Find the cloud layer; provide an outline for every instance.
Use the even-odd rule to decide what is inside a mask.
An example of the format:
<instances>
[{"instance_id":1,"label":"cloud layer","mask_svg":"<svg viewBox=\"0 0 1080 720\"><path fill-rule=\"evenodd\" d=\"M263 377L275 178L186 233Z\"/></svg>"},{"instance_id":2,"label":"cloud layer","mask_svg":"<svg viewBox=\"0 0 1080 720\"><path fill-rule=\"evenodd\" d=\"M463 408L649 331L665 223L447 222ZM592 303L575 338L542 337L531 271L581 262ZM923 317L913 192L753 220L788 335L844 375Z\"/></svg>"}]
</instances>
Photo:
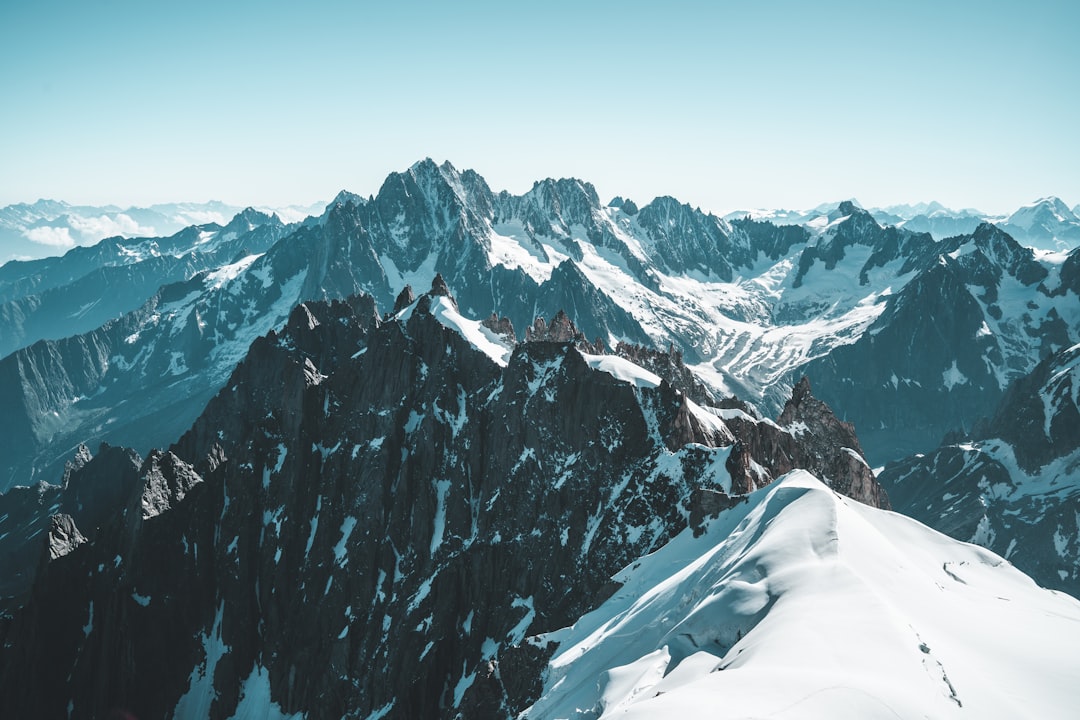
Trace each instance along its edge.
<instances>
[{"instance_id":1,"label":"cloud layer","mask_svg":"<svg viewBox=\"0 0 1080 720\"><path fill-rule=\"evenodd\" d=\"M136 237L152 237L158 234L152 226L142 226L127 214L118 213L86 217L74 215L66 215L52 221L57 224L36 227L25 230L22 234L30 241L50 247L59 248L67 248L94 243L104 238L113 236Z\"/></svg>"}]
</instances>

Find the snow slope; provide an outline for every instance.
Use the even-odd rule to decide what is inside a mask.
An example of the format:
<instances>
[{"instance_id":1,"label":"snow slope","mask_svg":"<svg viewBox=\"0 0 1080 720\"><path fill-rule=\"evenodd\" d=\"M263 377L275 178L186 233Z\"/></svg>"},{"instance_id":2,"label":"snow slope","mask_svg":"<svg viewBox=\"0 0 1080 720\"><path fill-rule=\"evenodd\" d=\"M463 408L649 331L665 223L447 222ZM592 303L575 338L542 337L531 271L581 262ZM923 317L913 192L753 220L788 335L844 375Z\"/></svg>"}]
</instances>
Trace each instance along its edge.
<instances>
[{"instance_id":1,"label":"snow slope","mask_svg":"<svg viewBox=\"0 0 1080 720\"><path fill-rule=\"evenodd\" d=\"M686 532L615 576L624 585L613 597L568 629L535 640L560 642L548 668L542 698L523 715L529 718L596 717L912 718L916 717L1039 718L1070 717L1080 702L1080 668L1075 649L1080 641L1080 603L1070 596L1042 589L996 554L947 538L904 516L872 509L834 494L808 473L795 471L713 520L701 538Z\"/></svg>"}]
</instances>

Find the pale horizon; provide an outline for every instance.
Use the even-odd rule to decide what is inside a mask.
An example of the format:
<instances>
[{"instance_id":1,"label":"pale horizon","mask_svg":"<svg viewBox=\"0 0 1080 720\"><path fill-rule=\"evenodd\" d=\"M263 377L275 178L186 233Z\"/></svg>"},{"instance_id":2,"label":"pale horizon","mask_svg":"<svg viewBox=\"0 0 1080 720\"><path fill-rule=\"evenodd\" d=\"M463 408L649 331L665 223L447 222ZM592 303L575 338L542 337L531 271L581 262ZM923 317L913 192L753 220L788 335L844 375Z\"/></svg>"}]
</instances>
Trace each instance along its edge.
<instances>
[{"instance_id":1,"label":"pale horizon","mask_svg":"<svg viewBox=\"0 0 1080 720\"><path fill-rule=\"evenodd\" d=\"M0 115L4 169L0 174L0 206L51 198L78 205L140 206L214 198L231 205L272 207L328 201L342 188L364 196L376 193L385 176L425 157L478 171L493 189L519 194L546 177L575 177L593 184L604 202L617 194L643 204L663 194L715 214L754 208L809 209L826 202L855 197L866 208L932 201L1001 216L1044 196L1056 195L1072 208L1080 199L1080 142L1074 128L1080 102L1072 91L1080 50L1071 35L1080 24L1080 6L1052 0L1019 4L964 1L943 5L922 0L893 7L869 7L862 3L732 3L553 2L533 7L477 2L452 5L414 1L375 7L354 3L204 3L164 9L126 0L99 7L70 2L9 4L0 9L0 81L6 104Z\"/></svg>"}]
</instances>

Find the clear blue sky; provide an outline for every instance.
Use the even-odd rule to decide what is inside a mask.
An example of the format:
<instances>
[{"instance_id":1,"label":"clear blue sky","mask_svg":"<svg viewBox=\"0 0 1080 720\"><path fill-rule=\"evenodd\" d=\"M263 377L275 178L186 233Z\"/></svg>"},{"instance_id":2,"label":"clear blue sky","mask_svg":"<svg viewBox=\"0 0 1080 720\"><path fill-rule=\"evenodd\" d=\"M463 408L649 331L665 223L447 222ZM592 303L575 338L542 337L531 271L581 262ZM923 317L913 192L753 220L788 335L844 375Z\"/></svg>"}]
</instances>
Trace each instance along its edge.
<instances>
[{"instance_id":1,"label":"clear blue sky","mask_svg":"<svg viewBox=\"0 0 1080 720\"><path fill-rule=\"evenodd\" d=\"M385 175L427 156L479 171L494 188L522 192L543 176L576 176L593 182L604 200L618 193L643 202L665 193L715 212L744 207L805 207L850 196L868 206L936 199L950 206L1005 211L1050 193L1080 204L1080 4L1074 0L890 2L428 2L60 2L37 0L0 5L0 205L49 197L75 202L130 204L214 198L237 204L282 204L329 199L342 187L365 195L376 191Z\"/></svg>"}]
</instances>

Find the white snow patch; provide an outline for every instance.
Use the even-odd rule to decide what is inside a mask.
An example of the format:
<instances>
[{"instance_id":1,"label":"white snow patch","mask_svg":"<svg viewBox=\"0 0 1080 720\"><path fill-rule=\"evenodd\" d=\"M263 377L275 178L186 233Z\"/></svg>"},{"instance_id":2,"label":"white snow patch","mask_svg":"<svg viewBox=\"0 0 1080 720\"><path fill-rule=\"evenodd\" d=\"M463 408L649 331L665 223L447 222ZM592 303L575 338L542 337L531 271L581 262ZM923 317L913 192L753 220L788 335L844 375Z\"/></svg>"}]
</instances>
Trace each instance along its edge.
<instances>
[{"instance_id":1,"label":"white snow patch","mask_svg":"<svg viewBox=\"0 0 1080 720\"><path fill-rule=\"evenodd\" d=\"M315 511L310 520L310 530L308 539L305 550L305 558L307 558L312 548L318 527L319 515L321 511L321 504L322 498L320 494L317 498Z\"/></svg>"},{"instance_id":2,"label":"white snow patch","mask_svg":"<svg viewBox=\"0 0 1080 720\"><path fill-rule=\"evenodd\" d=\"M260 254L253 254L245 257L232 264L225 265L212 272L208 273L204 281L204 286L208 289L218 289L228 282L233 280L241 274L262 255Z\"/></svg>"},{"instance_id":3,"label":"white snow patch","mask_svg":"<svg viewBox=\"0 0 1080 720\"><path fill-rule=\"evenodd\" d=\"M515 608L525 608L526 612L520 621L511 629L507 635L508 642L514 645L520 644L524 638L526 633L536 616L536 612L534 607L533 596L526 598L515 598L511 606Z\"/></svg>"},{"instance_id":4,"label":"white snow patch","mask_svg":"<svg viewBox=\"0 0 1080 720\"><path fill-rule=\"evenodd\" d=\"M499 223L494 225L489 236L488 261L493 266L500 265L510 269L519 268L539 284L549 280L556 264L546 251L540 249L537 242L531 241L520 220L507 223Z\"/></svg>"},{"instance_id":5,"label":"white snow patch","mask_svg":"<svg viewBox=\"0 0 1080 720\"><path fill-rule=\"evenodd\" d=\"M404 427L404 430L407 435L412 434L419 426L425 415L416 413L414 410L411 410L408 418Z\"/></svg>"},{"instance_id":6,"label":"white snow patch","mask_svg":"<svg viewBox=\"0 0 1080 720\"><path fill-rule=\"evenodd\" d=\"M638 387L656 388L661 384L661 378L650 371L645 369L622 357L611 355L594 355L582 353L583 357L591 368L607 373L618 379Z\"/></svg>"},{"instance_id":7,"label":"white snow patch","mask_svg":"<svg viewBox=\"0 0 1080 720\"><path fill-rule=\"evenodd\" d=\"M466 674L465 670L467 666L463 663L462 675L455 687L454 694L454 707L459 707L465 693L472 685L476 676L476 671Z\"/></svg>"},{"instance_id":8,"label":"white snow patch","mask_svg":"<svg viewBox=\"0 0 1080 720\"><path fill-rule=\"evenodd\" d=\"M340 566L344 567L347 563L347 555L346 544L354 529L358 521L355 517L349 516L344 519L340 528L341 536L340 540L333 548L336 563Z\"/></svg>"},{"instance_id":9,"label":"white snow patch","mask_svg":"<svg viewBox=\"0 0 1080 720\"><path fill-rule=\"evenodd\" d=\"M1064 533L1063 533L1060 525L1055 528L1053 536L1053 542L1056 553L1064 559L1068 559L1067 551L1069 542L1069 537Z\"/></svg>"},{"instance_id":10,"label":"white snow patch","mask_svg":"<svg viewBox=\"0 0 1080 720\"><path fill-rule=\"evenodd\" d=\"M84 637L89 637L89 636L93 629L93 625L94 609L93 600L89 600L88 617L87 624L82 627Z\"/></svg>"},{"instance_id":11,"label":"white snow patch","mask_svg":"<svg viewBox=\"0 0 1080 720\"><path fill-rule=\"evenodd\" d=\"M284 713L278 703L272 701L269 671L257 663L253 668L250 674L241 685L239 702L235 712L229 720L301 720L305 717L302 713L290 714Z\"/></svg>"},{"instance_id":12,"label":"white snow patch","mask_svg":"<svg viewBox=\"0 0 1080 720\"><path fill-rule=\"evenodd\" d=\"M396 700L392 700L380 708L374 711L367 716L366 720L382 720L393 710Z\"/></svg>"},{"instance_id":13,"label":"white snow patch","mask_svg":"<svg viewBox=\"0 0 1080 720\"><path fill-rule=\"evenodd\" d=\"M440 480L433 483L436 493L436 512L433 521L433 530L429 553L433 557L442 543L445 530L446 510L446 500L451 484L451 480Z\"/></svg>"},{"instance_id":14,"label":"white snow patch","mask_svg":"<svg viewBox=\"0 0 1080 720\"><path fill-rule=\"evenodd\" d=\"M211 629L201 637L205 659L193 668L189 677L189 685L188 690L175 706L174 718L211 718L210 710L212 703L216 700L218 693L214 685L214 676L218 662L230 651L230 647L223 642L221 632L224 607L223 601L217 611Z\"/></svg>"},{"instance_id":15,"label":"white snow patch","mask_svg":"<svg viewBox=\"0 0 1080 720\"><path fill-rule=\"evenodd\" d=\"M983 515L978 524L975 532L969 542L985 547L992 545L996 535L990 525L990 521L986 515Z\"/></svg>"},{"instance_id":16,"label":"white snow patch","mask_svg":"<svg viewBox=\"0 0 1080 720\"><path fill-rule=\"evenodd\" d=\"M968 378L958 369L956 360L953 360L951 367L945 370L942 375L945 388L950 391L956 386L963 385L968 383Z\"/></svg>"}]
</instances>

